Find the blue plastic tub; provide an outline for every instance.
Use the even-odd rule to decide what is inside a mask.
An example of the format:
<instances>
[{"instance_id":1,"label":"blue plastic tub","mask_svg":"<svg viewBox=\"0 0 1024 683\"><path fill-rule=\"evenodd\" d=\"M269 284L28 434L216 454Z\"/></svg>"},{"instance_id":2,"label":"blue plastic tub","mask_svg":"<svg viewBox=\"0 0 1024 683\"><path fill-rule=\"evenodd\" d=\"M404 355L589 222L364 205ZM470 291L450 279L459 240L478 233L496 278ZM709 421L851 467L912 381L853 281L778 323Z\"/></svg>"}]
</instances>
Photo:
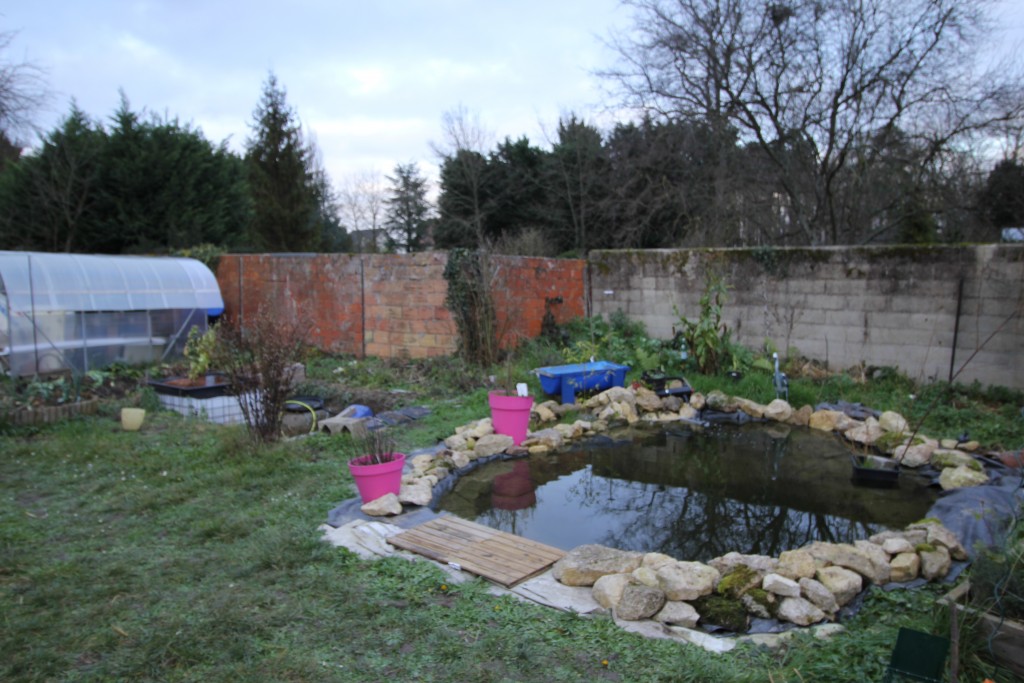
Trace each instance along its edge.
<instances>
[{"instance_id":1,"label":"blue plastic tub","mask_svg":"<svg viewBox=\"0 0 1024 683\"><path fill-rule=\"evenodd\" d=\"M575 402L575 392L582 391L603 390L616 386L624 386L626 372L631 368L606 361L596 361L586 363L544 367L534 370L540 380L542 389L548 395L560 395L562 404Z\"/></svg>"}]
</instances>

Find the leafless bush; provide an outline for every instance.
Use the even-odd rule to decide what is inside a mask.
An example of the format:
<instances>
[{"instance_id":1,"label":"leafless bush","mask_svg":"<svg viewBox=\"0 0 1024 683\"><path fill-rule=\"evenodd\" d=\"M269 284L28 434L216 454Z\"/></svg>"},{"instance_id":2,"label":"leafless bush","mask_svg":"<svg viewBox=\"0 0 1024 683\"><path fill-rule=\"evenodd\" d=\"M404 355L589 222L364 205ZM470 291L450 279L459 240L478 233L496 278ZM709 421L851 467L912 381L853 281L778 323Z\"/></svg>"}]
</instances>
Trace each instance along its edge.
<instances>
[{"instance_id":1,"label":"leafless bush","mask_svg":"<svg viewBox=\"0 0 1024 683\"><path fill-rule=\"evenodd\" d=\"M303 320L288 321L277 318L270 311L260 311L242 324L224 324L219 328L217 364L230 379L230 392L237 397L251 437L257 442L268 443L279 439L284 406L292 390L292 365L301 358L308 325Z\"/></svg>"}]
</instances>

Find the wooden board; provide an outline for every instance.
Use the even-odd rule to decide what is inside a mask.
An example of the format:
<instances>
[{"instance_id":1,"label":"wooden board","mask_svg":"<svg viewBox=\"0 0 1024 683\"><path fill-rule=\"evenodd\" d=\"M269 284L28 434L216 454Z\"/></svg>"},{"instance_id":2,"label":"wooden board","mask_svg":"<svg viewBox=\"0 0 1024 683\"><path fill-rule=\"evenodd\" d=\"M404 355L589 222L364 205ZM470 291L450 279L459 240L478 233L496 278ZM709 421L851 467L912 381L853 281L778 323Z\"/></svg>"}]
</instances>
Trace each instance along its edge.
<instances>
[{"instance_id":1,"label":"wooden board","mask_svg":"<svg viewBox=\"0 0 1024 683\"><path fill-rule=\"evenodd\" d=\"M542 572L566 554L561 550L450 515L445 515L388 538L387 542L396 547L416 553L439 562L453 565L506 587L511 587Z\"/></svg>"}]
</instances>

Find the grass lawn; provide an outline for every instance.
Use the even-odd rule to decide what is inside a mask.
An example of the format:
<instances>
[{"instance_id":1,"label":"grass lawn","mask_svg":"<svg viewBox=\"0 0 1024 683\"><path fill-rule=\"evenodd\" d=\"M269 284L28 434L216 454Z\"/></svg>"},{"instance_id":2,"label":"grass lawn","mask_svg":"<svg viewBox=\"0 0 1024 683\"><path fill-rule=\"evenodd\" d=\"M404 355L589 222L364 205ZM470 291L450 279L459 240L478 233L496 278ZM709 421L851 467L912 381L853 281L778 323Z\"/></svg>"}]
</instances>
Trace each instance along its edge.
<instances>
[{"instance_id":1,"label":"grass lawn","mask_svg":"<svg viewBox=\"0 0 1024 683\"><path fill-rule=\"evenodd\" d=\"M673 642L648 640L621 631L605 618L583 618L506 598L490 597L481 581L446 587L444 574L428 563L396 559L365 561L321 541L317 527L336 504L354 494L351 478L328 437L316 437L256 449L241 428L220 427L162 412L149 414L141 433L121 432L110 406L104 414L44 428L9 430L0 436L0 678L9 681L592 681L879 681L900 624L936 628L935 589L872 593L860 614L847 623L848 631L824 642L801 636L776 653L746 647L722 656ZM449 406L408 436L420 440L449 428L484 406L482 394Z\"/></svg>"}]
</instances>

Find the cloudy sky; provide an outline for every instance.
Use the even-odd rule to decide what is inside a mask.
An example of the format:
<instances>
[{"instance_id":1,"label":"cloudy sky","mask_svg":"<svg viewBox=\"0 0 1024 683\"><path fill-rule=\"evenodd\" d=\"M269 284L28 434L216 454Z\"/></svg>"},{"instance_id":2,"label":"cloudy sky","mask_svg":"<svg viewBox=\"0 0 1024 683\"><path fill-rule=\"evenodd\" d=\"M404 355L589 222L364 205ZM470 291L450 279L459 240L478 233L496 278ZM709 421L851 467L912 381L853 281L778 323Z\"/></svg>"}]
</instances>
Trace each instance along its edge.
<instances>
[{"instance_id":1,"label":"cloudy sky","mask_svg":"<svg viewBox=\"0 0 1024 683\"><path fill-rule=\"evenodd\" d=\"M107 119L117 107L121 88L134 109L167 114L200 127L207 138L242 149L264 80L273 70L306 129L314 134L335 185L348 175L373 170L389 174L396 163L417 162L432 176L436 159L430 144L442 142L442 114L461 106L497 137L524 135L539 145L562 112L572 110L593 119L601 95L599 81L589 73L611 61L601 39L614 26L628 25L629 13L614 0L299 0L286 2L207 0L38 0L0 4L0 30L18 32L6 59L30 61L44 67L54 96L50 110L40 117L44 130L51 130L68 110L72 96L91 117Z\"/></svg>"},{"instance_id":2,"label":"cloudy sky","mask_svg":"<svg viewBox=\"0 0 1024 683\"><path fill-rule=\"evenodd\" d=\"M442 114L462 106L497 138L527 136L536 144L546 145L545 129L551 130L562 112L572 111L603 124L609 115L600 113L601 83L590 72L611 63L613 57L600 39L630 23L630 11L615 0L295 0L288 2L208 0L18 0L0 3L0 30L18 32L5 59L30 61L44 68L54 95L50 109L39 118L43 130L51 130L67 112L72 96L91 117L105 119L117 108L121 89L134 109L166 114L200 127L208 138L241 150L266 76L273 70L306 129L316 137L327 170L337 186L355 174L368 171L390 173L396 163L417 162L432 176L436 159L430 144L443 142ZM1002 44L1024 41L1024 1L1006 0L999 6Z\"/></svg>"}]
</instances>

